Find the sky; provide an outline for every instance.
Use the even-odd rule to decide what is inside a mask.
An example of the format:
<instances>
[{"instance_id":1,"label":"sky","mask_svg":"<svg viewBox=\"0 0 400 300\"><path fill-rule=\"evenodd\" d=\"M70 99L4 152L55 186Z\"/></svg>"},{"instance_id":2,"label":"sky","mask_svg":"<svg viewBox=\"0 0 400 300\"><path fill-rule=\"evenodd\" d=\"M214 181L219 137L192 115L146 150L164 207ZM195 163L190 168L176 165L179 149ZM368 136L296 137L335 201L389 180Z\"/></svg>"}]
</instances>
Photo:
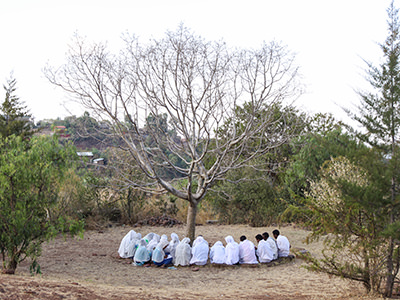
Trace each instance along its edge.
<instances>
[{"instance_id":1,"label":"sky","mask_svg":"<svg viewBox=\"0 0 400 300\"><path fill-rule=\"evenodd\" d=\"M122 46L121 35L127 32L139 36L141 40L162 37L167 30L175 30L182 23L196 34L208 40L223 40L231 47L258 48L265 42L279 41L296 55L296 64L301 71L305 92L294 104L307 113L331 113L339 120L348 121L342 107L352 109L360 102L356 90L369 88L365 79L366 61L379 64L383 56L379 44L385 41L387 34L387 10L392 0L367 1L363 0L274 0L249 0L245 1L229 0L139 0L12 0L1 0L0 5L0 85L5 85L11 76L17 80L17 95L26 105L36 121L72 115L81 116L85 110L68 101L68 96L48 82L43 73L46 64L57 67L64 63L69 46L75 33L97 42L107 42L112 49L117 50ZM0 102L5 98L5 91L1 88ZM400 0L394 5L400 7Z\"/></svg>"}]
</instances>

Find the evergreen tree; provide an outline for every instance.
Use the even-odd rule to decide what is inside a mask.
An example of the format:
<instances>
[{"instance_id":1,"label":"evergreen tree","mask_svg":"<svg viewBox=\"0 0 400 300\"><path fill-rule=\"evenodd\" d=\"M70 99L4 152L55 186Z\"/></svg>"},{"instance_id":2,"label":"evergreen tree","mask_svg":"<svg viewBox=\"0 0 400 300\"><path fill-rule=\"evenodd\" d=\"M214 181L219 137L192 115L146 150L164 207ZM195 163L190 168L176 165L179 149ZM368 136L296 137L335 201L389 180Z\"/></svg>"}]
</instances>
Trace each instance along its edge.
<instances>
[{"instance_id":1,"label":"evergreen tree","mask_svg":"<svg viewBox=\"0 0 400 300\"><path fill-rule=\"evenodd\" d=\"M75 147L69 144L64 146L59 143L56 137L33 137L29 140L24 140L19 136L12 135L0 140L0 199L0 253L2 260L1 273L14 274L18 265L27 258L31 259L31 271L40 273L40 268L37 262L41 252L41 244L56 236L59 232L82 233L83 229L83 222L75 221L62 215L53 220L51 211L58 205L60 185L66 177L71 166L78 160Z\"/></svg>"},{"instance_id":2,"label":"evergreen tree","mask_svg":"<svg viewBox=\"0 0 400 300\"><path fill-rule=\"evenodd\" d=\"M383 62L378 67L368 62L368 80L374 90L371 92L360 92L361 99L361 103L357 112L353 112L347 111L352 118L358 121L365 131L356 133L363 141L376 148L381 150L384 156L389 162L388 166L392 173L391 180L391 188L388 192L387 203L384 204L387 210L388 221L387 234L389 240L387 252L387 273L385 295L389 297L392 295L393 286L396 269L394 259L394 254L397 250L394 241L399 227L399 198L398 185L399 179L396 173L400 166L398 145L400 125L400 39L398 10L394 6L393 1L388 9L388 36L385 42L380 45L383 53Z\"/></svg>"},{"instance_id":3,"label":"evergreen tree","mask_svg":"<svg viewBox=\"0 0 400 300\"><path fill-rule=\"evenodd\" d=\"M16 79L8 79L7 82L7 86L3 86L6 93L4 102L0 105L0 137L4 138L9 136L13 134L23 137L23 138L31 136L33 133L31 122L31 115L23 104L20 100L15 94L16 88Z\"/></svg>"}]
</instances>

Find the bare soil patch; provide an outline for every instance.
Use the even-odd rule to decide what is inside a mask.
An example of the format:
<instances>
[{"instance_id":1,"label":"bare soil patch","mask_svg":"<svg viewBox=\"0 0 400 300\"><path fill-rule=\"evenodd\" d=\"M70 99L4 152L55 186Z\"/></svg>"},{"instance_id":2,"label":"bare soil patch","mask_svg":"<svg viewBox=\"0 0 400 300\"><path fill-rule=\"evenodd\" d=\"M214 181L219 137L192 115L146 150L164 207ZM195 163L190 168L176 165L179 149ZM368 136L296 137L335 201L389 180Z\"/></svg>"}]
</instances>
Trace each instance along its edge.
<instances>
[{"instance_id":1,"label":"bare soil patch","mask_svg":"<svg viewBox=\"0 0 400 300\"><path fill-rule=\"evenodd\" d=\"M338 278L311 272L303 268L304 262L298 258L289 263L270 267L263 265L253 268L241 266L224 267L204 266L195 272L189 267L180 267L175 270L151 267L147 268L133 266L128 259L120 259L117 252L121 240L128 231L132 229L145 235L150 232L169 235L175 231L181 239L186 231L183 225L172 227L154 227L146 226L134 228L121 226L86 232L83 240L59 237L52 241L43 245L43 253L39 260L43 275L31 277L29 273L29 262L24 262L19 266L15 275L0 275L0 299L89 299L244 299L274 299L278 300L291 299L380 299L380 298L366 295L362 285ZM204 225L197 227L197 234L202 234L211 245L218 240L224 241L225 236L232 235L237 242L242 234L255 243L255 234L267 231L271 233L274 228L256 228L243 225ZM307 245L303 241L309 232L290 226L279 228L282 234L288 237L293 247L304 248L314 255L319 255L322 246L320 242Z\"/></svg>"}]
</instances>

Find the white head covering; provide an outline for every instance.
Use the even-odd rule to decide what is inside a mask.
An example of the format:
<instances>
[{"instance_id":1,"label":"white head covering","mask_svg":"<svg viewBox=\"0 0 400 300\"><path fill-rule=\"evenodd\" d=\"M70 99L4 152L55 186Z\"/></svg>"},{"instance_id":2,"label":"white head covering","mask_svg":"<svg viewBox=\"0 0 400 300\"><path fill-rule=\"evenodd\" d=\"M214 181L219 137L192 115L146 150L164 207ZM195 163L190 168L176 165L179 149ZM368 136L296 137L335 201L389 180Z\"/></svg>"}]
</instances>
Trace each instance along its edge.
<instances>
[{"instance_id":1,"label":"white head covering","mask_svg":"<svg viewBox=\"0 0 400 300\"><path fill-rule=\"evenodd\" d=\"M141 239L139 243L139 246L136 251L134 257L134 262L138 263L147 262L150 260L150 254L148 250L146 248L146 243L145 239Z\"/></svg>"},{"instance_id":2,"label":"white head covering","mask_svg":"<svg viewBox=\"0 0 400 300\"><path fill-rule=\"evenodd\" d=\"M235 264L239 262L239 246L234 240L232 236L227 236L225 239L225 240L227 244L225 248L225 262L227 265L231 265Z\"/></svg>"},{"instance_id":3,"label":"white head covering","mask_svg":"<svg viewBox=\"0 0 400 300\"><path fill-rule=\"evenodd\" d=\"M137 233L133 230L130 230L123 238L121 241L120 246L118 250L118 252L121 258L126 258L133 257L135 248L134 247L136 240ZM132 245L132 240L133 242L133 248Z\"/></svg>"},{"instance_id":4,"label":"white head covering","mask_svg":"<svg viewBox=\"0 0 400 300\"><path fill-rule=\"evenodd\" d=\"M165 247L165 252L169 253L172 256L173 260L173 264L175 259L175 254L176 248L180 241L178 235L175 233L171 233L171 240L168 245L166 249Z\"/></svg>"},{"instance_id":5,"label":"white head covering","mask_svg":"<svg viewBox=\"0 0 400 300\"><path fill-rule=\"evenodd\" d=\"M166 235L162 235L162 236L156 247L153 249L152 254L152 258L153 262L160 263L164 260L164 258L165 254L164 249L169 243Z\"/></svg>"},{"instance_id":6,"label":"white head covering","mask_svg":"<svg viewBox=\"0 0 400 300\"><path fill-rule=\"evenodd\" d=\"M189 264L204 265L207 263L208 259L209 247L208 243L202 236L198 236L195 240L193 244L192 251L192 257Z\"/></svg>"},{"instance_id":7,"label":"white head covering","mask_svg":"<svg viewBox=\"0 0 400 300\"><path fill-rule=\"evenodd\" d=\"M147 250L151 253L157 245L160 239L159 240L159 235L158 238L156 234L154 234L152 239L147 245Z\"/></svg>"},{"instance_id":8,"label":"white head covering","mask_svg":"<svg viewBox=\"0 0 400 300\"><path fill-rule=\"evenodd\" d=\"M189 265L191 257L191 247L189 243L190 239L186 237L177 245L175 253L175 261L174 265L176 266L181 265L181 266L185 266Z\"/></svg>"},{"instance_id":9,"label":"white head covering","mask_svg":"<svg viewBox=\"0 0 400 300\"><path fill-rule=\"evenodd\" d=\"M245 239L246 240L241 241L239 245L239 262L242 264L257 264L258 262L256 257L255 248L254 244L249 240Z\"/></svg>"},{"instance_id":10,"label":"white head covering","mask_svg":"<svg viewBox=\"0 0 400 300\"><path fill-rule=\"evenodd\" d=\"M225 248L222 243L221 241L218 241L211 247L210 252L210 261L211 263L220 264L224 264L225 262Z\"/></svg>"},{"instance_id":11,"label":"white head covering","mask_svg":"<svg viewBox=\"0 0 400 300\"><path fill-rule=\"evenodd\" d=\"M168 238L166 234L163 234L160 239L160 241L166 241L168 245Z\"/></svg>"},{"instance_id":12,"label":"white head covering","mask_svg":"<svg viewBox=\"0 0 400 300\"><path fill-rule=\"evenodd\" d=\"M148 244L153 238L154 234L155 233L151 232L149 233L143 238L146 242Z\"/></svg>"}]
</instances>

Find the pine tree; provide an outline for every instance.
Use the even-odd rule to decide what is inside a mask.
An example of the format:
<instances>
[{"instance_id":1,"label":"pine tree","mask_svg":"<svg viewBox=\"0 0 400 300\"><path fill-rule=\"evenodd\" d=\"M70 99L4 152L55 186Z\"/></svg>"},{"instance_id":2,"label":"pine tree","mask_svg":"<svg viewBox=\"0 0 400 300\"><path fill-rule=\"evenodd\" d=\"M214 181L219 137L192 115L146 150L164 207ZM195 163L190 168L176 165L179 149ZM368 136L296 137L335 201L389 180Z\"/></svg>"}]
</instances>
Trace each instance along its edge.
<instances>
[{"instance_id":1,"label":"pine tree","mask_svg":"<svg viewBox=\"0 0 400 300\"><path fill-rule=\"evenodd\" d=\"M31 121L31 114L29 114L27 107L23 105L19 98L15 95L17 80L12 78L12 79L7 80L7 86L3 86L6 93L4 102L0 105L0 137L4 138L9 136L13 134L20 136L24 138L31 136L33 133Z\"/></svg>"},{"instance_id":2,"label":"pine tree","mask_svg":"<svg viewBox=\"0 0 400 300\"><path fill-rule=\"evenodd\" d=\"M398 219L399 209L399 179L396 173L400 166L398 143L400 136L400 27L398 11L392 2L388 9L388 30L389 34L384 43L380 45L383 55L383 61L379 66L375 66L371 63L367 63L368 69L367 68L368 81L373 88L373 92L360 92L361 99L361 103L357 112L353 112L347 111L352 118L360 123L364 130L363 132L358 132L358 136L365 142L374 147L381 150L385 158L388 159L388 167L391 172L391 187L385 204L387 208L388 221L387 230L388 241L387 258L387 274L385 292L386 297L391 297L393 288L394 279L397 272L394 259L394 255L398 250L394 242L398 229L399 217Z\"/></svg>"}]
</instances>

